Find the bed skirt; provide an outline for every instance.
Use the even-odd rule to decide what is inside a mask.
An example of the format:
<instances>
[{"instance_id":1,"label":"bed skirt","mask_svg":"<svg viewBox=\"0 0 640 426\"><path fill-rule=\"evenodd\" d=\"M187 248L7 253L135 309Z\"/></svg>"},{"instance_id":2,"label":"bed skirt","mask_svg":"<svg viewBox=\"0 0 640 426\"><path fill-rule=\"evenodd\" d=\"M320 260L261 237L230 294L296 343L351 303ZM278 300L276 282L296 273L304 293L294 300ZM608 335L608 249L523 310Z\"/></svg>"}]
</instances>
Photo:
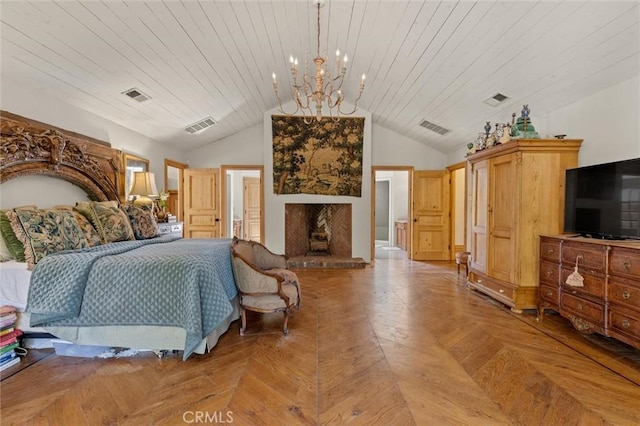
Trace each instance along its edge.
<instances>
[{"instance_id":1,"label":"bed skirt","mask_svg":"<svg viewBox=\"0 0 640 426\"><path fill-rule=\"evenodd\" d=\"M44 330L60 339L81 345L130 348L134 349L159 351L166 350L184 350L186 332L183 328L160 326L109 326L75 327L46 326ZM227 331L231 323L240 317L239 296L236 296L231 302L233 310L212 332L203 339L194 351L195 353L202 354L211 350L217 344L219 337Z\"/></svg>"}]
</instances>

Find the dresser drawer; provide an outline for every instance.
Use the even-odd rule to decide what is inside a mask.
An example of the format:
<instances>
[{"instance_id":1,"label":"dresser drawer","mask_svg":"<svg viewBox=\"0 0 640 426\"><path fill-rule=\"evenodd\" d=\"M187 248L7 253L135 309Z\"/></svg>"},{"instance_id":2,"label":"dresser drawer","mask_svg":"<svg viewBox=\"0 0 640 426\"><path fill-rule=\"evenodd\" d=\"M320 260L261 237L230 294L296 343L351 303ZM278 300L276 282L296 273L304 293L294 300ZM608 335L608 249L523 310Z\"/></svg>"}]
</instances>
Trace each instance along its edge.
<instances>
[{"instance_id":1,"label":"dresser drawer","mask_svg":"<svg viewBox=\"0 0 640 426\"><path fill-rule=\"evenodd\" d=\"M564 293L561 294L561 306L563 311L566 310L588 321L600 326L604 325L605 314L604 305L599 304L577 297Z\"/></svg>"},{"instance_id":2,"label":"dresser drawer","mask_svg":"<svg viewBox=\"0 0 640 426\"><path fill-rule=\"evenodd\" d=\"M635 279L640 281L640 251L617 247L612 247L610 256L609 271L610 275L616 275Z\"/></svg>"},{"instance_id":3,"label":"dresser drawer","mask_svg":"<svg viewBox=\"0 0 640 426\"><path fill-rule=\"evenodd\" d=\"M548 306L553 306L558 307L560 303L560 299L559 294L560 296L559 288L556 286L549 286L541 283L540 288L540 298L543 302L547 302Z\"/></svg>"},{"instance_id":4,"label":"dresser drawer","mask_svg":"<svg viewBox=\"0 0 640 426\"><path fill-rule=\"evenodd\" d=\"M561 284L563 291L572 294L584 294L593 296L599 298L604 298L605 292L605 276L594 275L585 272L583 269L579 268L579 273L584 277L583 287L575 287L566 284L567 277L574 272L574 268L568 269L567 267L563 266L561 273Z\"/></svg>"},{"instance_id":5,"label":"dresser drawer","mask_svg":"<svg viewBox=\"0 0 640 426\"><path fill-rule=\"evenodd\" d=\"M613 330L636 338L640 338L640 312L634 313L619 309L615 307L611 307L609 310L609 315L608 328Z\"/></svg>"},{"instance_id":6,"label":"dresser drawer","mask_svg":"<svg viewBox=\"0 0 640 426\"><path fill-rule=\"evenodd\" d=\"M564 241L562 248L562 262L563 266L574 267L576 263L576 259L578 259L578 265L582 275L583 271L594 274L600 273L605 275L606 271L607 247L602 245L580 243L569 241Z\"/></svg>"},{"instance_id":7,"label":"dresser drawer","mask_svg":"<svg viewBox=\"0 0 640 426\"><path fill-rule=\"evenodd\" d=\"M556 263L560 261L560 240L543 237L542 236L540 246L540 255L541 259L545 259Z\"/></svg>"},{"instance_id":8,"label":"dresser drawer","mask_svg":"<svg viewBox=\"0 0 640 426\"><path fill-rule=\"evenodd\" d=\"M546 261L540 261L540 283L545 283L551 285L559 286L560 282L559 280L560 274L560 263L553 263Z\"/></svg>"},{"instance_id":9,"label":"dresser drawer","mask_svg":"<svg viewBox=\"0 0 640 426\"><path fill-rule=\"evenodd\" d=\"M516 293L515 288L509 285L494 281L490 278L481 278L476 281L478 285L480 285L485 288L499 294L500 296L505 297L515 302L516 298Z\"/></svg>"},{"instance_id":10,"label":"dresser drawer","mask_svg":"<svg viewBox=\"0 0 640 426\"><path fill-rule=\"evenodd\" d=\"M640 311L640 283L622 279L623 278L610 277L607 290L607 300L610 302Z\"/></svg>"}]
</instances>

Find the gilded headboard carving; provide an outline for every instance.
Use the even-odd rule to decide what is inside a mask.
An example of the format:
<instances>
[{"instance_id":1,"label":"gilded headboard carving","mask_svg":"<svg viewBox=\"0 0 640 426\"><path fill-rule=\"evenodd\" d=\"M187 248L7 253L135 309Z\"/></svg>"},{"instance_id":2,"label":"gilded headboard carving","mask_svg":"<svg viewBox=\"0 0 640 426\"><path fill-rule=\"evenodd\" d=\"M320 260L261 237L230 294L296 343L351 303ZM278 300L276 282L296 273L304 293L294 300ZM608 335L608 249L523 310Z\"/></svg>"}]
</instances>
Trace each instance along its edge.
<instances>
[{"instance_id":1,"label":"gilded headboard carving","mask_svg":"<svg viewBox=\"0 0 640 426\"><path fill-rule=\"evenodd\" d=\"M0 110L0 183L20 176L35 175L48 175L64 179L78 186L86 191L90 199L98 201L117 200L121 184L122 152L111 147L109 143L61 129Z\"/></svg>"}]
</instances>

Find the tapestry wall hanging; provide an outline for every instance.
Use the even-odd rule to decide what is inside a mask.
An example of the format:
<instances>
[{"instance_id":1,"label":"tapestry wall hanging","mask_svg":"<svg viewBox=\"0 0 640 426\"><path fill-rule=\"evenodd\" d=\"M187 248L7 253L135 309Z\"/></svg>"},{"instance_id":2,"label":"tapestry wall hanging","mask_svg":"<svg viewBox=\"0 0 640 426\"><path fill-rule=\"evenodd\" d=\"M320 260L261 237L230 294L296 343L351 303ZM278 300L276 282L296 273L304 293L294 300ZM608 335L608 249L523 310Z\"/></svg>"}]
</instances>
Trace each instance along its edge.
<instances>
[{"instance_id":1,"label":"tapestry wall hanging","mask_svg":"<svg viewBox=\"0 0 640 426\"><path fill-rule=\"evenodd\" d=\"M304 124L303 117L291 116L272 116L274 193L279 194L316 194L360 197L362 184L364 118L342 118L336 122L328 118L323 118L319 123L315 120L310 124Z\"/></svg>"}]
</instances>

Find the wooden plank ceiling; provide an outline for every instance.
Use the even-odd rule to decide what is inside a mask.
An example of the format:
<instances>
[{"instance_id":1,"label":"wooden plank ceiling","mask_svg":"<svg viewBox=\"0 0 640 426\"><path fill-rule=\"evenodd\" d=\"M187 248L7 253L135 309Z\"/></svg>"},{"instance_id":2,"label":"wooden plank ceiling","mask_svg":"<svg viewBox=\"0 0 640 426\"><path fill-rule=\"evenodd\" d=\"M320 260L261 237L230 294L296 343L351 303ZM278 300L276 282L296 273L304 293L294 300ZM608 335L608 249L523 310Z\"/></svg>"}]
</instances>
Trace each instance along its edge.
<instances>
[{"instance_id":1,"label":"wooden plank ceiling","mask_svg":"<svg viewBox=\"0 0 640 426\"><path fill-rule=\"evenodd\" d=\"M277 72L283 100L290 99L288 60L290 54L311 60L316 52L316 13L311 0L201 1L1 1L0 6L2 84L24 84L162 142L174 144L188 150L210 143L263 121L263 112L279 105L272 88L271 72ZM486 1L328 0L321 10L321 54L333 57L336 47L349 55L349 67L344 90L346 103L357 97L360 75L366 73L366 90L358 106L372 113L373 122L445 153L460 148L482 131L485 121L506 122L526 103L531 107L533 123L559 108L640 74L640 1ZM185 132L184 127L211 116L218 124L196 135ZM152 98L141 104L121 93L135 87ZM424 119L450 130L444 137L420 126ZM496 107L483 102L499 92L510 98Z\"/></svg>"}]
</instances>

